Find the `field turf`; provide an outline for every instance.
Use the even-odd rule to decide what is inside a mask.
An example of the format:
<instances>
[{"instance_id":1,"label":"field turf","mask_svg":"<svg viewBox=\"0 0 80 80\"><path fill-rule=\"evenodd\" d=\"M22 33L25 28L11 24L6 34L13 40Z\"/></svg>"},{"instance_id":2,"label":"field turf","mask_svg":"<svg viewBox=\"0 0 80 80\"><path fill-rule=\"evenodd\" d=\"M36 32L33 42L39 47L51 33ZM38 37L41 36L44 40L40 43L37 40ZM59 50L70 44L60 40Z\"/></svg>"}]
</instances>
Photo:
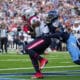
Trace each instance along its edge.
<instances>
[{"instance_id":1,"label":"field turf","mask_svg":"<svg viewBox=\"0 0 80 80\"><path fill-rule=\"evenodd\" d=\"M50 52L49 55L40 55L48 59L49 62L48 63L42 71L45 77L42 79L38 79L41 80L80 80L80 65L77 65L73 63L70 56L68 52ZM12 52L7 53L9 54L3 53L5 54L0 53L0 80L39 80L37 79L31 79L31 77L35 72L32 65L28 55L15 54L17 53L14 51Z\"/></svg>"}]
</instances>

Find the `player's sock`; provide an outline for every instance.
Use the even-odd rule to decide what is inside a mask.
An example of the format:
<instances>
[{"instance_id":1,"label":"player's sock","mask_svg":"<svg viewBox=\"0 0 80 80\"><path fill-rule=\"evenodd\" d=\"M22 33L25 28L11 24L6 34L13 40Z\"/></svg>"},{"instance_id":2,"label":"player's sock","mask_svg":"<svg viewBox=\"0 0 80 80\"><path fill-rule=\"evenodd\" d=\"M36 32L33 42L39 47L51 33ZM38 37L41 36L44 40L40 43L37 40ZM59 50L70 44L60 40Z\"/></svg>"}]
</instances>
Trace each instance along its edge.
<instances>
[{"instance_id":1,"label":"player's sock","mask_svg":"<svg viewBox=\"0 0 80 80\"><path fill-rule=\"evenodd\" d=\"M39 68L39 64L37 59L31 56L30 55L31 60L36 72L40 72Z\"/></svg>"}]
</instances>

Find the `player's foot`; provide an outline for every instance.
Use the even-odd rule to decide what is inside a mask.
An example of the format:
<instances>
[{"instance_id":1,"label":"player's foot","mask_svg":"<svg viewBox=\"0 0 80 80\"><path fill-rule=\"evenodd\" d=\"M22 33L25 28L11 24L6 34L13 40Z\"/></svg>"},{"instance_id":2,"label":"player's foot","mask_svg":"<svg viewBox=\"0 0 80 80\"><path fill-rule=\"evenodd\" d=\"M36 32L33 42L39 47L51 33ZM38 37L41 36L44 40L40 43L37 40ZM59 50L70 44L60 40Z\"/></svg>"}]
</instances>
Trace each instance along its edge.
<instances>
[{"instance_id":1,"label":"player's foot","mask_svg":"<svg viewBox=\"0 0 80 80\"><path fill-rule=\"evenodd\" d=\"M32 79L36 79L43 78L43 74L40 72L35 73L32 77Z\"/></svg>"},{"instance_id":2,"label":"player's foot","mask_svg":"<svg viewBox=\"0 0 80 80\"><path fill-rule=\"evenodd\" d=\"M43 59L40 60L40 69L41 71L48 62L48 60L43 58Z\"/></svg>"}]
</instances>

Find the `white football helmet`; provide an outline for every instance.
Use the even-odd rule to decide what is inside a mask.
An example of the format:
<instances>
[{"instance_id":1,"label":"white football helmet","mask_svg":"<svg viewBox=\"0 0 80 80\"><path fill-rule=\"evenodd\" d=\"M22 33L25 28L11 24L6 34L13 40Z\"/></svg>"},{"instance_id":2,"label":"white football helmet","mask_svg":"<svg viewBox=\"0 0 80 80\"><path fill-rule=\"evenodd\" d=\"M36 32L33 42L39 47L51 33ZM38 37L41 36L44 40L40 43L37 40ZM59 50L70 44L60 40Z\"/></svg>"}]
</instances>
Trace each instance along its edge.
<instances>
[{"instance_id":1,"label":"white football helmet","mask_svg":"<svg viewBox=\"0 0 80 80\"><path fill-rule=\"evenodd\" d=\"M26 8L23 8L21 14L22 12L22 16L23 15L28 19L32 16L36 15L35 14L35 10L32 8L28 8L30 7Z\"/></svg>"},{"instance_id":2,"label":"white football helmet","mask_svg":"<svg viewBox=\"0 0 80 80\"><path fill-rule=\"evenodd\" d=\"M37 22L38 20L40 23L40 19L36 16L34 16L30 21L30 23L31 25Z\"/></svg>"}]
</instances>

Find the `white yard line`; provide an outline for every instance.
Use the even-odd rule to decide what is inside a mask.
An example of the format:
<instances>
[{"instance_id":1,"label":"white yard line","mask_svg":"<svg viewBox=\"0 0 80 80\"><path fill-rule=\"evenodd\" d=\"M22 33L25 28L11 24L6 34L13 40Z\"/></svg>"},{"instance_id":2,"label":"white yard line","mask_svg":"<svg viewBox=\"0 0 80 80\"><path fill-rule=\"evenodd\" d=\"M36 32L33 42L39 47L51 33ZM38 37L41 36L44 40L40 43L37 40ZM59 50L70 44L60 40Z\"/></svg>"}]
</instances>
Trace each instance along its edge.
<instances>
[{"instance_id":1,"label":"white yard line","mask_svg":"<svg viewBox=\"0 0 80 80\"><path fill-rule=\"evenodd\" d=\"M13 78L15 79L11 78L0 78L0 80L15 80L13 79L18 80L32 80L30 79L25 79Z\"/></svg>"},{"instance_id":2,"label":"white yard line","mask_svg":"<svg viewBox=\"0 0 80 80\"><path fill-rule=\"evenodd\" d=\"M21 61L25 62L25 61L29 62L31 60L27 59L7 59L5 60L4 59L0 60L0 61L5 62L3 61L8 62L17 61Z\"/></svg>"},{"instance_id":3,"label":"white yard line","mask_svg":"<svg viewBox=\"0 0 80 80\"><path fill-rule=\"evenodd\" d=\"M57 57L49 57L47 58L48 60L55 59L62 59L60 60L65 59L63 60L68 59L70 58L65 57L61 58Z\"/></svg>"},{"instance_id":4,"label":"white yard line","mask_svg":"<svg viewBox=\"0 0 80 80\"><path fill-rule=\"evenodd\" d=\"M62 63L71 63L73 62L68 62L64 61L66 62L59 62Z\"/></svg>"},{"instance_id":5,"label":"white yard line","mask_svg":"<svg viewBox=\"0 0 80 80\"><path fill-rule=\"evenodd\" d=\"M79 65L71 65L67 66L55 66L45 67L45 69L49 69L58 68L69 68L76 67L80 67ZM26 68L12 68L0 69L0 71L4 71L11 70L22 70L23 69L24 70L33 69L33 67L28 67Z\"/></svg>"},{"instance_id":6,"label":"white yard line","mask_svg":"<svg viewBox=\"0 0 80 80\"><path fill-rule=\"evenodd\" d=\"M3 62L3 61L7 62L16 61L23 61L26 62L24 61L30 62L32 60L28 59L1 59L0 61ZM48 60L60 59L63 59L61 58L56 58L52 57L54 58L48 58ZM67 62L63 62L61 63L65 63ZM63 58L66 59L68 58Z\"/></svg>"}]
</instances>

